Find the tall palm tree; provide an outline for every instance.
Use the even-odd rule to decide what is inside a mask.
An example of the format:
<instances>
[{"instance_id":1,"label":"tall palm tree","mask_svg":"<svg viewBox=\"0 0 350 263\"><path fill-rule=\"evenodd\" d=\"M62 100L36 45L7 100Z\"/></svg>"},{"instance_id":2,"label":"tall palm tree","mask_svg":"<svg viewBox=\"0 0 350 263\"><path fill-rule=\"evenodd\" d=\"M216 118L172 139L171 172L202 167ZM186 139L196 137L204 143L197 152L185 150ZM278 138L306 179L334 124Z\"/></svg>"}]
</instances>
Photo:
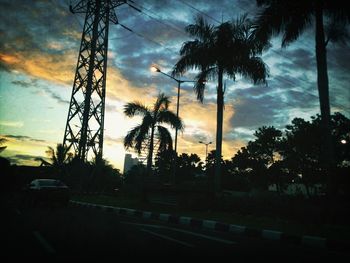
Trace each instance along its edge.
<instances>
[{"instance_id":1,"label":"tall palm tree","mask_svg":"<svg viewBox=\"0 0 350 263\"><path fill-rule=\"evenodd\" d=\"M344 41L347 36L346 26L350 21L350 6L343 1L337 0L310 0L306 1L290 0L257 0L257 5L263 8L260 14L257 16L255 32L261 41L268 41L270 37L283 33L282 43L282 47L285 47L292 42L298 39L301 34L313 24L315 24L315 32L317 72L317 78L319 97L321 115L323 126L325 146L324 152L324 163L328 166L325 168L330 169L334 163L334 152L331 138L330 117L329 88L327 65L327 52L326 48L329 41Z\"/></svg>"},{"instance_id":2,"label":"tall palm tree","mask_svg":"<svg viewBox=\"0 0 350 263\"><path fill-rule=\"evenodd\" d=\"M168 109L170 102L169 98L162 93L161 92L152 107L146 106L139 102L135 102L127 103L124 107L124 114L129 117L133 117L137 115L143 117L141 124L138 125L129 131L124 140L124 145L126 149L133 148L140 154L142 150L144 142L149 142L149 145L147 161L147 173L149 176L151 172L154 146L154 139L156 135L160 141L159 150L163 151L172 149L172 140L171 135L167 128L160 124L169 124L172 128L176 128L179 130L183 130L183 124L181 119Z\"/></svg>"},{"instance_id":3,"label":"tall palm tree","mask_svg":"<svg viewBox=\"0 0 350 263\"><path fill-rule=\"evenodd\" d=\"M210 25L200 15L196 18L195 23L186 27L186 30L195 40L185 42L180 51L180 58L174 67L173 71L173 75L181 75L189 69L195 69L199 70L194 88L197 95L197 99L203 102L205 86L205 82L210 79L217 79L218 83L217 90L217 116L216 139L215 192L219 192L221 188L221 166L223 119L224 93L223 84L223 78L225 74L234 81L237 73L250 79L255 83L265 83L268 70L265 64L259 56L265 46L258 42L252 32L252 24L245 14L235 21L225 22L217 26Z\"/></svg>"}]
</instances>

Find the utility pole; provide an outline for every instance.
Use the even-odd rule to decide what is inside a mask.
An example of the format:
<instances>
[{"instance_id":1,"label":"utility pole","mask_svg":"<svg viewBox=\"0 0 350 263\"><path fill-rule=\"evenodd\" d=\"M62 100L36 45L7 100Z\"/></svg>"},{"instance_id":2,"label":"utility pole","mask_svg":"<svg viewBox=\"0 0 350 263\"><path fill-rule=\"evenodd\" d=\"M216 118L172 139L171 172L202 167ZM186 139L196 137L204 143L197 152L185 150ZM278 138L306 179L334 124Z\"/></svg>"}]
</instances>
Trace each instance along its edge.
<instances>
[{"instance_id":1,"label":"utility pole","mask_svg":"<svg viewBox=\"0 0 350 263\"><path fill-rule=\"evenodd\" d=\"M208 145L212 144L212 142L204 143L206 142L200 141L199 142L199 143L204 144L206 147L205 159L207 159L208 147Z\"/></svg>"},{"instance_id":2,"label":"utility pole","mask_svg":"<svg viewBox=\"0 0 350 263\"><path fill-rule=\"evenodd\" d=\"M64 136L63 144L69 151L72 147L77 157L82 160L86 160L92 151L95 157L102 157L104 124L105 105L107 64L108 38L109 22L118 24L118 20L116 15L114 9L127 2L126 1L108 0L81 0L70 6L71 13L85 13L85 19L76 69Z\"/></svg>"},{"instance_id":3,"label":"utility pole","mask_svg":"<svg viewBox=\"0 0 350 263\"><path fill-rule=\"evenodd\" d=\"M174 77L162 71L157 67L155 66L151 66L151 71L160 73L176 81L178 85L177 86L177 101L176 116L179 117L179 110L180 96L181 84L184 83L189 82L194 83L197 81L187 80L181 80ZM175 134L174 153L174 164L173 169L172 180L175 184L176 177L177 163L177 141L178 133L178 129L176 126L175 130Z\"/></svg>"}]
</instances>

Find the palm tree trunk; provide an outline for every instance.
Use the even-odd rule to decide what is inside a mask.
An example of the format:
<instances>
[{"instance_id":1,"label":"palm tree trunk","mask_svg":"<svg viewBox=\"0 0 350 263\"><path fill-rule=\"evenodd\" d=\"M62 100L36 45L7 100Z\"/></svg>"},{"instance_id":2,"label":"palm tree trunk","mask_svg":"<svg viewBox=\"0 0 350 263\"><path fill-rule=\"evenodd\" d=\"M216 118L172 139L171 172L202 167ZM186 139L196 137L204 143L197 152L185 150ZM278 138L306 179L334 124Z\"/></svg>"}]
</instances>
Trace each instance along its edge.
<instances>
[{"instance_id":1,"label":"palm tree trunk","mask_svg":"<svg viewBox=\"0 0 350 263\"><path fill-rule=\"evenodd\" d=\"M322 1L317 1L316 6L316 50L317 72L317 78L318 86L321 117L322 131L324 132L323 137L324 144L321 159L322 157L321 163L323 163L327 172L328 177L330 183L329 187L332 187L334 181L331 177L331 171L334 166L334 154L331 135L331 121L330 112L329 91L329 87L327 67L327 61L326 46L324 30L323 19L323 10Z\"/></svg>"},{"instance_id":2,"label":"palm tree trunk","mask_svg":"<svg viewBox=\"0 0 350 263\"><path fill-rule=\"evenodd\" d=\"M223 107L224 103L223 82L223 69L219 66L218 79L217 100L217 119L216 140L216 148L215 167L215 171L214 188L216 193L220 193L221 189L221 164L222 148L222 144L223 122Z\"/></svg>"}]
</instances>

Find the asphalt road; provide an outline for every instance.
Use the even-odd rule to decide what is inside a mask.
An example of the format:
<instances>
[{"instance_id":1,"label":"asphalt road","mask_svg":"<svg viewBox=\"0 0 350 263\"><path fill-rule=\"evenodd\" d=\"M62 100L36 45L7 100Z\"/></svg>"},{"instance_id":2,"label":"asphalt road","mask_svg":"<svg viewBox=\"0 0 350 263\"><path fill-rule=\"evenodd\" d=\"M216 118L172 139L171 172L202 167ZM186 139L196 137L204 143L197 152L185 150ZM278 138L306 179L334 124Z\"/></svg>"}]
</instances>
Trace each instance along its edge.
<instances>
[{"instance_id":1,"label":"asphalt road","mask_svg":"<svg viewBox=\"0 0 350 263\"><path fill-rule=\"evenodd\" d=\"M169 261L200 260L231 261L235 260L239 262L262 260L285 262L314 262L322 260L322 262L343 262L350 258L348 254L312 248L283 244L276 241L245 237L231 234L193 228L130 217L92 209L72 207L61 207L51 208L43 206L34 208L23 208L12 205L6 205L2 210L1 236L1 254L2 262L18 262L18 260L56 260L60 261L73 260L78 262L89 261L97 262L140 259Z\"/></svg>"}]
</instances>

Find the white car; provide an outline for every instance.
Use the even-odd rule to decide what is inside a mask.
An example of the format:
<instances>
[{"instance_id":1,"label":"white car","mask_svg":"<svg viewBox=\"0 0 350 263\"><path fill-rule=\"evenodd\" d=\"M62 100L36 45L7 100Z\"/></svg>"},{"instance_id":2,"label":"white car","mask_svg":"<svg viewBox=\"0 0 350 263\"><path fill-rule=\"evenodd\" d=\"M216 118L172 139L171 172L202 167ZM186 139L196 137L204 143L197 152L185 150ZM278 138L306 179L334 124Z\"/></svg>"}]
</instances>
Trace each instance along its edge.
<instances>
[{"instance_id":1,"label":"white car","mask_svg":"<svg viewBox=\"0 0 350 263\"><path fill-rule=\"evenodd\" d=\"M35 179L27 186L26 191L26 197L30 203L35 204L56 204L67 205L69 201L70 197L70 190L68 186L61 181L56 179Z\"/></svg>"}]
</instances>

